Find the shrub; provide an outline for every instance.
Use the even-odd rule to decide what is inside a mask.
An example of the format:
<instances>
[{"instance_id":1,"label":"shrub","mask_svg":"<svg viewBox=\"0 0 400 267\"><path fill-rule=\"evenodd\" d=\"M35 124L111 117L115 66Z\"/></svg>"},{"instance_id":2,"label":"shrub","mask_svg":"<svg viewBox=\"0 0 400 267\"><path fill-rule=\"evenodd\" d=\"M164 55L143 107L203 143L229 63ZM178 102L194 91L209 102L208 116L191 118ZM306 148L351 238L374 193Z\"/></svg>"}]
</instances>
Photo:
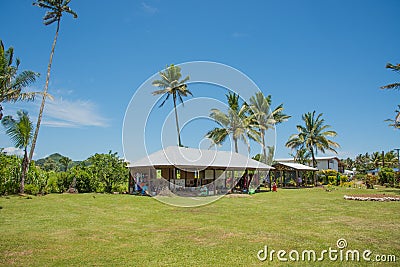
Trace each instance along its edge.
<instances>
[{"instance_id":1,"label":"shrub","mask_svg":"<svg viewBox=\"0 0 400 267\"><path fill-rule=\"evenodd\" d=\"M31 184L26 184L25 187L25 191L23 191L27 194L32 195L37 195L39 193L39 189L38 186Z\"/></svg>"},{"instance_id":2,"label":"shrub","mask_svg":"<svg viewBox=\"0 0 400 267\"><path fill-rule=\"evenodd\" d=\"M379 178L379 183L382 185L387 183L392 187L394 186L395 178L395 172L390 168L382 168L379 172L378 174Z\"/></svg>"},{"instance_id":3,"label":"shrub","mask_svg":"<svg viewBox=\"0 0 400 267\"><path fill-rule=\"evenodd\" d=\"M128 185L126 184L120 184L118 185L114 185L112 189L113 192L117 192L122 193L128 192Z\"/></svg>"},{"instance_id":4,"label":"shrub","mask_svg":"<svg viewBox=\"0 0 400 267\"><path fill-rule=\"evenodd\" d=\"M18 193L20 185L21 165L21 159L14 155L11 156L0 153L0 195L13 194Z\"/></svg>"},{"instance_id":5,"label":"shrub","mask_svg":"<svg viewBox=\"0 0 400 267\"><path fill-rule=\"evenodd\" d=\"M59 187L58 186L58 176L57 174L53 172L49 172L49 177L47 181L47 184L45 189L45 193L59 193L60 191Z\"/></svg>"}]
</instances>

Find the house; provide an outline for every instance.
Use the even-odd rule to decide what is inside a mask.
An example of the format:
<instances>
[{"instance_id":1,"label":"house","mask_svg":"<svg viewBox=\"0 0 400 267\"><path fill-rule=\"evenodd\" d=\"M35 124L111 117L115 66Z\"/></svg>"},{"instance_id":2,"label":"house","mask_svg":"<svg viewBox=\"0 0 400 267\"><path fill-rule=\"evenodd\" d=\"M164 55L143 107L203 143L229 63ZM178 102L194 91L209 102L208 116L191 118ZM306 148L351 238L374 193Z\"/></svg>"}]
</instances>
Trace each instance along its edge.
<instances>
[{"instance_id":1,"label":"house","mask_svg":"<svg viewBox=\"0 0 400 267\"><path fill-rule=\"evenodd\" d=\"M344 173L344 166L341 162L339 158L334 156L329 156L325 157L316 157L317 165L317 169L319 170L323 170L330 169L335 170L341 173ZM295 162L293 158L285 158L283 159L276 159L273 161L280 162L293 163ZM312 166L312 163L310 159L309 167L310 166Z\"/></svg>"},{"instance_id":2,"label":"house","mask_svg":"<svg viewBox=\"0 0 400 267\"><path fill-rule=\"evenodd\" d=\"M166 191L182 197L191 197L198 196L204 193L207 195L221 195L226 193L238 185L243 189L257 188L272 167L249 158L243 155L229 151L204 150L184 147L171 146L156 152L128 165L130 171L129 182L129 192L132 193L139 187L148 189L145 191L154 196Z\"/></svg>"}]
</instances>

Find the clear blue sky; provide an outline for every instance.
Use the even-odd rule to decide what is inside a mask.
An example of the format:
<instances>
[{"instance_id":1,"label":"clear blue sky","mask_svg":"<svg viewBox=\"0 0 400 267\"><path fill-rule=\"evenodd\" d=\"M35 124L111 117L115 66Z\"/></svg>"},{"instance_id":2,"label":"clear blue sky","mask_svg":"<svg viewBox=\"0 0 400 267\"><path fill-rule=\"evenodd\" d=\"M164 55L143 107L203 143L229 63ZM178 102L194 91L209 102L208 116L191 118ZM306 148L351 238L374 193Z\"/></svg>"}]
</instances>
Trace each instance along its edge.
<instances>
[{"instance_id":1,"label":"clear blue sky","mask_svg":"<svg viewBox=\"0 0 400 267\"><path fill-rule=\"evenodd\" d=\"M384 120L394 116L394 111L399 103L400 92L379 90L380 86L399 80L399 75L384 68L387 62L400 63L400 31L398 20L400 2L396 0L371 1L176 1L82 1L72 0L69 6L80 15L75 21L71 16L63 17L52 70L49 92L56 98L46 106L45 125L41 128L35 158L41 158L56 151L75 160L82 160L95 153L118 151L122 156L122 126L125 110L136 89L149 77L168 64L199 60L220 62L234 67L245 73L267 94L271 94L274 106L283 103L287 114L292 115L291 119L277 128L277 157L287 157L290 150L283 146L289 136L294 133L303 113L315 110L324 114L324 118L338 133L337 142L341 144L338 157L353 156L360 153L397 148L400 132L388 127ZM33 6L30 0L1 0L0 7L2 11L0 36L6 47L13 46L16 54L22 61L21 68L41 72L41 78L29 89L41 91L44 85L48 59L56 25L46 26L42 24L43 10ZM26 108L34 119L39 110L38 103L5 105L5 115L14 114L17 109ZM0 147L12 147L8 137L2 132L0 136ZM190 139L190 130L185 130L183 138Z\"/></svg>"}]
</instances>

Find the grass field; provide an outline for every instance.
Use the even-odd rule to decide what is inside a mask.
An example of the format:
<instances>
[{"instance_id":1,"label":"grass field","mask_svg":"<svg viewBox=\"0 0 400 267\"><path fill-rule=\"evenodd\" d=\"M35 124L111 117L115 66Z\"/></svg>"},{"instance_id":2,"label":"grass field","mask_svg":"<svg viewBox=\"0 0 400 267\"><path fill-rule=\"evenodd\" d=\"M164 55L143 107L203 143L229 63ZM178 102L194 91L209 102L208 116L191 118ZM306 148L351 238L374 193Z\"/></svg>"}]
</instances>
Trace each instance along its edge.
<instances>
[{"instance_id":1,"label":"grass field","mask_svg":"<svg viewBox=\"0 0 400 267\"><path fill-rule=\"evenodd\" d=\"M126 195L82 194L54 194L29 198L17 196L0 197L0 266L64 266L68 265L81 266L264 266L293 264L292 262L280 263L276 258L262 262L257 259L257 252L267 245L269 249L286 251L311 249L319 252L330 247L336 249L336 241L341 238L346 239L348 244L346 249L371 250L373 254L396 255L397 263L348 262L330 261L326 254L324 262L296 262L296 266L396 266L400 260L400 202L364 202L343 200L344 194L359 194L372 192L360 189L340 189L329 192L318 189L292 189L280 190L276 193L261 193L247 197L225 197L209 205L196 208L183 208L168 206L148 197L138 197ZM400 195L400 191L380 189L373 192Z\"/></svg>"}]
</instances>

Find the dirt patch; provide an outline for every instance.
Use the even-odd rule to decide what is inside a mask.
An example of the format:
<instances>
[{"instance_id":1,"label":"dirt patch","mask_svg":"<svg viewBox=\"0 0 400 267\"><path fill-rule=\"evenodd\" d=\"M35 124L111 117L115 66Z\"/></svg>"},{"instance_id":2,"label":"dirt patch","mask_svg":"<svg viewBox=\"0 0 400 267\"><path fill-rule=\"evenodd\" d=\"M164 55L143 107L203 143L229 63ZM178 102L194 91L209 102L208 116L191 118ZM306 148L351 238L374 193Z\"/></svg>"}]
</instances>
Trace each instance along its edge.
<instances>
[{"instance_id":1,"label":"dirt patch","mask_svg":"<svg viewBox=\"0 0 400 267\"><path fill-rule=\"evenodd\" d=\"M400 196L391 195L379 194L361 194L357 195L346 195L345 194L344 199L349 200L368 201L400 201Z\"/></svg>"}]
</instances>

